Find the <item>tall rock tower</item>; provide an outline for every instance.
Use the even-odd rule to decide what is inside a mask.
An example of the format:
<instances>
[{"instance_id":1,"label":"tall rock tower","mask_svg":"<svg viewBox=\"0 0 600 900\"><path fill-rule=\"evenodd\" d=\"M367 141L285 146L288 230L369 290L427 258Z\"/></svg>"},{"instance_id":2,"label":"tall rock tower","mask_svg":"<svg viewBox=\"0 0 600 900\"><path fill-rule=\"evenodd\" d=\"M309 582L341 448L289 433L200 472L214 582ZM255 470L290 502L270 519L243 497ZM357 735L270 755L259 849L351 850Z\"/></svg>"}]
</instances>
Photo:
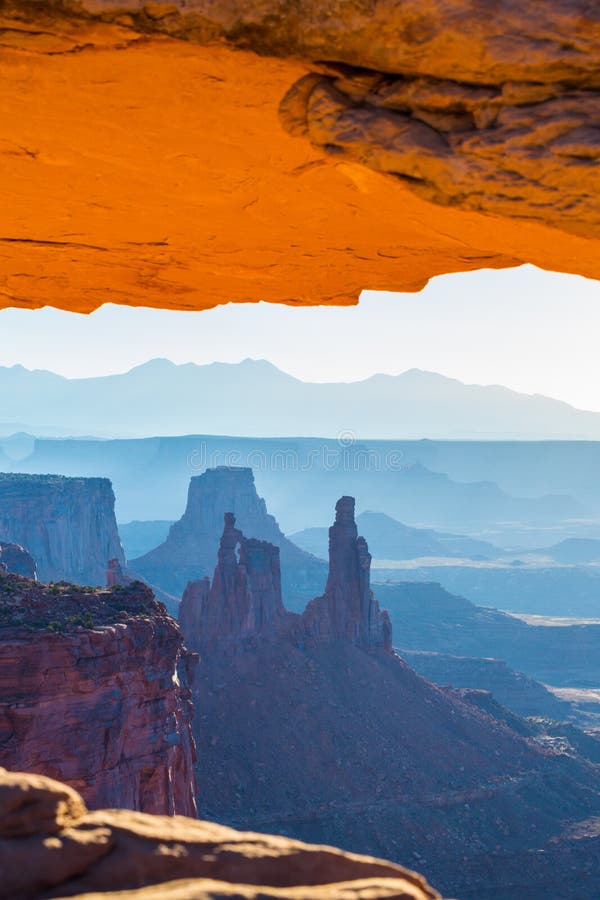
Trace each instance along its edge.
<instances>
[{"instance_id":1,"label":"tall rock tower","mask_svg":"<svg viewBox=\"0 0 600 900\"><path fill-rule=\"evenodd\" d=\"M345 495L337 501L335 522L329 530L329 574L324 594L309 604L303 617L309 634L317 638L346 640L365 649L378 648L391 650L391 625L387 612L381 612L370 588L370 572L371 558L365 538L359 536L354 517L355 499Z\"/></svg>"},{"instance_id":2,"label":"tall rock tower","mask_svg":"<svg viewBox=\"0 0 600 900\"><path fill-rule=\"evenodd\" d=\"M235 525L237 521L232 513L226 513L212 585L205 579L189 582L181 602L179 620L187 645L195 649L202 649L215 643L224 644L267 632L287 616L282 602L279 548L268 542L246 537Z\"/></svg>"},{"instance_id":3,"label":"tall rock tower","mask_svg":"<svg viewBox=\"0 0 600 900\"><path fill-rule=\"evenodd\" d=\"M265 501L257 493L252 469L245 467L219 466L191 479L186 510L180 520L174 523L165 542L142 557L131 561L131 567L150 583L174 595L181 595L188 583L213 574L217 558L224 514L229 513L234 515L239 526L245 534L277 546L280 551L284 600L289 608L302 609L307 601L321 590L326 577L326 563L299 548L286 538L274 517L268 513Z\"/></svg>"}]
</instances>

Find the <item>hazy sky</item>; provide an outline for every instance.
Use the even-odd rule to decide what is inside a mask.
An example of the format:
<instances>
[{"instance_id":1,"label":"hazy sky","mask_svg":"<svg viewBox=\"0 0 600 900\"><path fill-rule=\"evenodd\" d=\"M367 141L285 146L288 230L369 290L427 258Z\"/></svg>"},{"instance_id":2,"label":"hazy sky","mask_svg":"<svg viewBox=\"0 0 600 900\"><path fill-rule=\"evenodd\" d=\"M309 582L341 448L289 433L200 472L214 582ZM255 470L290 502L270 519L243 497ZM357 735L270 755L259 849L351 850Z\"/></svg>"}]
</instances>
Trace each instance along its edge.
<instances>
[{"instance_id":1,"label":"hazy sky","mask_svg":"<svg viewBox=\"0 0 600 900\"><path fill-rule=\"evenodd\" d=\"M399 373L412 367L435 371L471 383L505 385L519 391L545 393L584 408L600 410L600 284L583 278L544 272L529 266L503 271L486 270L435 278L421 294L364 293L357 308L293 308L268 304L233 304L206 312L181 313L107 305L89 317L47 309L36 311L0 310L0 365L22 364L29 368L47 368L70 377L120 372L154 357L165 357L177 362L238 361L246 357L266 358L284 370L305 380L358 380L376 372Z\"/></svg>"}]
</instances>

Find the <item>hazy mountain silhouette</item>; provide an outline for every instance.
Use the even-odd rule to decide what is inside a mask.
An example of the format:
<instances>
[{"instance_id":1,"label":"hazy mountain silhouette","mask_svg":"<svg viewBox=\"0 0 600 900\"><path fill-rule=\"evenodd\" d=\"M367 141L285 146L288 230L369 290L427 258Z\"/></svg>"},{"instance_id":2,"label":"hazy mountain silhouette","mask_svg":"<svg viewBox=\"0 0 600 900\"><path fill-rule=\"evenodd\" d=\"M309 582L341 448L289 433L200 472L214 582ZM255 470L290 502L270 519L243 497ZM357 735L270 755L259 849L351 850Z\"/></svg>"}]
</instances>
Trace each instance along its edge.
<instances>
[{"instance_id":1,"label":"hazy mountain silhouette","mask_svg":"<svg viewBox=\"0 0 600 900\"><path fill-rule=\"evenodd\" d=\"M44 434L88 434L125 437L201 433L258 436L335 436L348 433L364 438L458 437L469 438L600 438L600 413L581 411L565 403L539 395L520 394L503 387L468 385L438 374L413 369L396 376L378 374L360 382L306 383L286 374L267 361L246 359L238 364L176 365L166 359L154 359L123 374L71 380L45 370L30 371L21 366L0 369L0 434L8 432L7 423L17 423L15 430Z\"/></svg>"},{"instance_id":2,"label":"hazy mountain silhouette","mask_svg":"<svg viewBox=\"0 0 600 900\"><path fill-rule=\"evenodd\" d=\"M503 554L502 550L485 541L474 539L468 536L441 532L431 529L424 529L408 526L381 512L364 511L355 518L360 533L367 540L374 558L390 560L408 560L422 557L495 558ZM326 559L328 551L328 528L308 528L288 536L294 543L315 556Z\"/></svg>"}]
</instances>

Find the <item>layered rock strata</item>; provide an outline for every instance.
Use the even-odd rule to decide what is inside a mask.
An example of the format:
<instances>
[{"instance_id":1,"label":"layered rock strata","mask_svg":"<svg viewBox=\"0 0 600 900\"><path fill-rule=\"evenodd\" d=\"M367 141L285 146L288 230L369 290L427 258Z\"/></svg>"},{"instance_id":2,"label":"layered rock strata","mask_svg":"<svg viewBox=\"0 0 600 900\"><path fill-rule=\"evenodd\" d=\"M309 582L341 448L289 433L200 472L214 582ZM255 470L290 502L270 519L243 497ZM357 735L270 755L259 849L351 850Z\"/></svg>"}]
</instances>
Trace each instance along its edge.
<instances>
[{"instance_id":1,"label":"layered rock strata","mask_svg":"<svg viewBox=\"0 0 600 900\"><path fill-rule=\"evenodd\" d=\"M305 134L325 152L339 155L402 179L434 201L513 216L539 219L564 229L600 236L598 159L600 155L600 105L598 67L600 56L600 14L585 0L552 0L542 11L526 8L514 0L502 0L482 9L464 0L405 0L400 4L391 0L366 5L356 0L339 0L333 9L323 0L310 0L298 8L283 0L265 5L247 0L183 0L155 5L138 0L121 1L116 12L113 0L81 0L79 10L123 23L140 32L160 32L205 44L220 40L270 56L301 58L315 65L316 71L297 82L282 102L282 121L294 135Z\"/></svg>"},{"instance_id":2,"label":"layered rock strata","mask_svg":"<svg viewBox=\"0 0 600 900\"><path fill-rule=\"evenodd\" d=\"M19 545L0 541L0 567L4 571L9 573L22 575L33 580L37 579L37 571L35 561L29 552L24 548Z\"/></svg>"},{"instance_id":3,"label":"layered rock strata","mask_svg":"<svg viewBox=\"0 0 600 900\"><path fill-rule=\"evenodd\" d=\"M0 474L0 539L19 544L26 548L36 561L38 578L45 582L65 580L80 584L104 586L108 561L115 557L123 566L125 562L116 522L114 507L115 500L110 480L102 478L72 478L55 475Z\"/></svg>"},{"instance_id":4,"label":"layered rock strata","mask_svg":"<svg viewBox=\"0 0 600 900\"><path fill-rule=\"evenodd\" d=\"M153 551L131 562L131 567L151 583L172 594L181 595L189 581L212 575L216 565L225 513L235 515L238 526L247 536L276 545L280 552L282 589L285 602L293 608L302 607L306 601L320 590L325 581L327 569L326 564L297 547L283 535L274 517L268 514L265 501L257 495L252 469L244 467L218 466L190 479L187 506L182 518L172 526L166 541ZM251 552L259 552L259 547Z\"/></svg>"},{"instance_id":5,"label":"layered rock strata","mask_svg":"<svg viewBox=\"0 0 600 900\"><path fill-rule=\"evenodd\" d=\"M598 278L598 10L588 0L548 0L543 4L523 4L513 0L476 4L460 0L344 0L295 3L222 0L34 2L6 0L0 21L4 84L0 112L5 127L0 145L0 180L4 194L4 225L0 241L1 306L44 306L89 311L106 302L197 310L233 300L308 304L355 303L362 289L419 291L431 277L448 272L529 264ZM98 157L97 137L108 125L109 154Z\"/></svg>"},{"instance_id":6,"label":"layered rock strata","mask_svg":"<svg viewBox=\"0 0 600 900\"><path fill-rule=\"evenodd\" d=\"M71 788L43 776L0 771L0 899L7 900L73 896L82 897L118 897L124 891L135 900L196 900L207 897L238 898L304 898L308 900L355 900L393 898L400 900L439 900L440 895L415 873L388 862L262 834L241 833L220 825L178 817L174 819L115 810L88 812L81 797Z\"/></svg>"},{"instance_id":7,"label":"layered rock strata","mask_svg":"<svg viewBox=\"0 0 600 900\"><path fill-rule=\"evenodd\" d=\"M0 575L0 764L10 768L20 768L61 779L79 791L92 807L107 806L167 814L195 815L194 746L190 725L192 714L190 684L196 657L184 649L180 630L145 585L138 583L106 590L86 590L64 583L46 586L15 575Z\"/></svg>"}]
</instances>

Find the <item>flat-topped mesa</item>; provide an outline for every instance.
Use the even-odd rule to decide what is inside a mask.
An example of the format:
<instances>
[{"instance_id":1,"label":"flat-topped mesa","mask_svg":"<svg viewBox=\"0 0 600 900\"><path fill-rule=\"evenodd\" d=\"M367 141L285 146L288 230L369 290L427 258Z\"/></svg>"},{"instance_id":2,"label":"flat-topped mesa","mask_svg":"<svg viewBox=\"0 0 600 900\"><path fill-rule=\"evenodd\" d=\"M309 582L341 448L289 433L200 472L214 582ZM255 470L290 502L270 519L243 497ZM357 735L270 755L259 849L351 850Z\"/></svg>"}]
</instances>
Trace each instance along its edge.
<instances>
[{"instance_id":1,"label":"flat-topped mesa","mask_svg":"<svg viewBox=\"0 0 600 900\"><path fill-rule=\"evenodd\" d=\"M108 561L116 557L123 566L125 562L115 516L115 499L110 480L105 478L68 477L57 475L36 475L16 473L0 473L0 538L27 548L36 561L38 578L44 582L66 580L78 584L99 586L104 585Z\"/></svg>"},{"instance_id":2,"label":"flat-topped mesa","mask_svg":"<svg viewBox=\"0 0 600 900\"><path fill-rule=\"evenodd\" d=\"M387 612L381 612L370 588L370 572L371 558L366 541L358 533L354 517L355 499L345 495L336 503L336 519L329 531L329 574L324 594L314 600L308 605L303 617L307 631L313 637L324 639L337 639L346 640L365 649L379 648L391 651L391 625Z\"/></svg>"},{"instance_id":3,"label":"flat-topped mesa","mask_svg":"<svg viewBox=\"0 0 600 900\"><path fill-rule=\"evenodd\" d=\"M25 548L17 544L0 541L0 569L10 573L24 576L33 580L37 579L36 563L32 556Z\"/></svg>"},{"instance_id":4,"label":"flat-topped mesa","mask_svg":"<svg viewBox=\"0 0 600 900\"><path fill-rule=\"evenodd\" d=\"M300 549L285 537L274 517L268 513L265 500L258 495L252 469L247 467L217 466L191 478L186 509L180 520L174 523L165 542L143 556L131 561L130 566L150 583L175 596L181 596L187 583L213 574L217 559L225 514L230 513L235 516L239 527L246 534L279 547L282 569L283 594L289 607L302 609L307 601L322 589L326 570L325 563Z\"/></svg>"},{"instance_id":5,"label":"flat-topped mesa","mask_svg":"<svg viewBox=\"0 0 600 900\"><path fill-rule=\"evenodd\" d=\"M152 813L195 815L195 747L191 729L192 714L191 681L197 657L185 649L180 630L146 585L138 582L104 591L61 582L48 586L17 575L0 574L0 765L59 778L80 791L91 806L121 807Z\"/></svg>"},{"instance_id":6,"label":"flat-topped mesa","mask_svg":"<svg viewBox=\"0 0 600 900\"><path fill-rule=\"evenodd\" d=\"M188 645L194 649L216 642L235 641L268 631L286 616L281 594L279 548L269 542L245 537L240 529L235 527L236 517L230 512L224 515L224 527L218 553L218 560L211 587L207 578L188 583L182 600L179 621Z\"/></svg>"}]
</instances>

